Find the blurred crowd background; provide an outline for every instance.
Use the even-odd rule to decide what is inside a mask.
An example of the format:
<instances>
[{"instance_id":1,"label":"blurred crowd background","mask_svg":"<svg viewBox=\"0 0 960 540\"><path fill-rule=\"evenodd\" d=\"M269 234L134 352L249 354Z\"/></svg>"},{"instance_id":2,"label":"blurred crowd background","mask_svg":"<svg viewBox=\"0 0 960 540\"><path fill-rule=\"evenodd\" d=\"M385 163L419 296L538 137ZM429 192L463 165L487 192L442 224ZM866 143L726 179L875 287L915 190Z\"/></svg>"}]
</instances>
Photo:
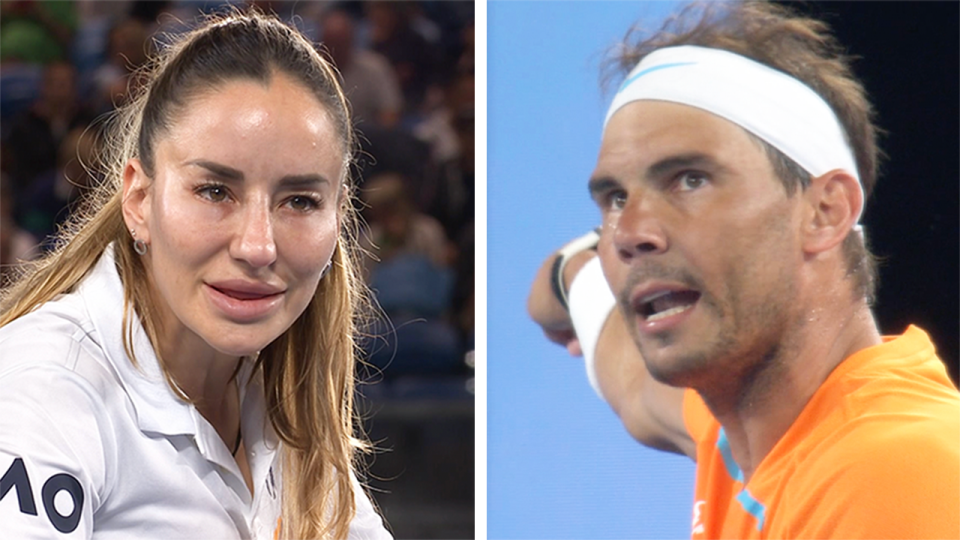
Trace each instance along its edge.
<instances>
[{"instance_id":1,"label":"blurred crowd background","mask_svg":"<svg viewBox=\"0 0 960 540\"><path fill-rule=\"evenodd\" d=\"M240 7L252 4L294 25L317 42L340 71L361 137L362 150L356 168L367 251L365 274L382 310L364 343L368 365L362 369L360 393L367 434L379 449L369 460L368 484L397 538L471 538L474 530L474 418L472 349L474 345L474 11L473 2L417 1L357 2L229 2ZM3 0L0 4L0 283L8 279L19 261L36 258L54 245L51 237L89 186L100 180L92 168L98 152L101 121L140 83L137 69L172 37L189 29L201 14L221 10L228 2L196 1Z\"/></svg>"}]
</instances>

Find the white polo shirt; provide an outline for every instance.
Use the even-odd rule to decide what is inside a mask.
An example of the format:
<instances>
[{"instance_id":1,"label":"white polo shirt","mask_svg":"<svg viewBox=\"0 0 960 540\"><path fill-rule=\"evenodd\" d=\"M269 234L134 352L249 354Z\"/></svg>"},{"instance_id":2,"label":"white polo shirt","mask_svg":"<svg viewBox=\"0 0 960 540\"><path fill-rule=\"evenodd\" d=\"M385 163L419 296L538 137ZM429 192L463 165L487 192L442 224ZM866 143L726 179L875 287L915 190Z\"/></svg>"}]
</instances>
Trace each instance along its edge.
<instances>
[{"instance_id":1,"label":"white polo shirt","mask_svg":"<svg viewBox=\"0 0 960 540\"><path fill-rule=\"evenodd\" d=\"M273 539L280 512L278 438L266 418L261 376L241 387L242 433L255 489L252 497L234 459L217 432L195 407L178 399L165 381L147 337L137 320L133 342L140 369L133 365L122 348L122 288L110 248L73 294L63 295L0 329L0 538L190 539ZM359 484L353 479L357 513L350 526L349 539L391 539ZM252 361L242 366L239 381L248 381Z\"/></svg>"}]
</instances>

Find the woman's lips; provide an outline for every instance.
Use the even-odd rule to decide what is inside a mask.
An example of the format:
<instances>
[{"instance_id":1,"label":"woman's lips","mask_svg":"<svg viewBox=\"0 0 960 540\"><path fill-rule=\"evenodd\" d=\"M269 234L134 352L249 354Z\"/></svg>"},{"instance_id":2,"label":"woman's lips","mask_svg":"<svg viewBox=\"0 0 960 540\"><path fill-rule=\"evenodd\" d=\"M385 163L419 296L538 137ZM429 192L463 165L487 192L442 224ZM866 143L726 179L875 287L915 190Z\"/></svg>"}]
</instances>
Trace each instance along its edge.
<instances>
[{"instance_id":1,"label":"woman's lips","mask_svg":"<svg viewBox=\"0 0 960 540\"><path fill-rule=\"evenodd\" d=\"M283 298L285 290L264 284L244 283L221 283L211 284L207 283L205 289L212 304L230 319L240 322L253 322L270 314L278 308Z\"/></svg>"}]
</instances>

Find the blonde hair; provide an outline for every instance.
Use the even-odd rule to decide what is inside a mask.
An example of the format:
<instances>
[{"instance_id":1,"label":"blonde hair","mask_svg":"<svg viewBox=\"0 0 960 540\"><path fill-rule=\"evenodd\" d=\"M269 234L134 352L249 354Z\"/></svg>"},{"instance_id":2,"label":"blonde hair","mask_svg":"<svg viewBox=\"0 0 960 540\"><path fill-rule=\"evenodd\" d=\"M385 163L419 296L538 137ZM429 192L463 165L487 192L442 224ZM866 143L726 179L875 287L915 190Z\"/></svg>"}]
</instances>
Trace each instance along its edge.
<instances>
[{"instance_id":1,"label":"blonde hair","mask_svg":"<svg viewBox=\"0 0 960 540\"><path fill-rule=\"evenodd\" d=\"M154 172L153 151L156 139L169 129L192 97L231 80L248 79L268 83L278 71L302 83L326 108L342 142L344 187L340 203L340 236L333 255L331 269L321 281L309 305L289 329L260 352L255 365L264 375L268 419L283 442L282 538L346 538L355 509L351 473L355 470L358 451L368 447L357 434L353 400L358 345L354 339L367 312L368 296L359 273L358 231L349 172L356 141L346 100L335 71L306 38L278 20L256 11L235 11L210 18L163 51L143 71L148 82L110 121L106 150L99 162L105 178L87 197L59 234L57 246L49 255L27 267L0 296L0 327L18 318L60 294L72 292L112 242L115 247L116 265L124 285L123 332L125 349L132 362L133 309L156 350L159 317L149 288L147 270L134 249L122 215L122 171L130 159L139 159L150 177ZM169 373L158 350L159 362L172 389L186 400Z\"/></svg>"}]
</instances>

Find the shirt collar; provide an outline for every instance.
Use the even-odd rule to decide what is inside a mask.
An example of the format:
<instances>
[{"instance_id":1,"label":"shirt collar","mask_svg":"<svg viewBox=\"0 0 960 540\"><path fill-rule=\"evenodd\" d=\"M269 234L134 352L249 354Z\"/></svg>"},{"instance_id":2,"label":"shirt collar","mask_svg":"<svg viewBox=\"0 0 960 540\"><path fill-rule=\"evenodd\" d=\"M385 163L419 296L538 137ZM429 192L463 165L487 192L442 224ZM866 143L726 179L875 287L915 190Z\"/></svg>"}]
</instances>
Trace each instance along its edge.
<instances>
[{"instance_id":1,"label":"shirt collar","mask_svg":"<svg viewBox=\"0 0 960 540\"><path fill-rule=\"evenodd\" d=\"M123 348L123 287L115 264L114 247L111 243L76 292L82 297L94 326L101 340L100 347L118 375L125 391L133 403L139 428L143 431L168 435L197 435L197 420L195 416L195 408L177 396L166 381L153 348L135 312L131 308L130 315L133 329L131 345L137 361L136 367Z\"/></svg>"},{"instance_id":2,"label":"shirt collar","mask_svg":"<svg viewBox=\"0 0 960 540\"><path fill-rule=\"evenodd\" d=\"M123 346L123 287L115 264L114 247L112 243L77 289L86 306L96 332L92 339L99 339L101 349L117 374L134 407L138 426L144 433L157 433L165 436L190 435L201 444L201 453L236 469L235 462L218 449L221 445L212 443L216 433L202 417L196 408L176 395L163 375L157 356L136 313L132 309L130 315L133 328L132 347L138 363L135 367ZM248 451L255 481L260 485L264 482L280 442L266 417L265 397L262 371L253 372L256 362L252 359L244 359L237 377L240 384L242 434Z\"/></svg>"}]
</instances>

